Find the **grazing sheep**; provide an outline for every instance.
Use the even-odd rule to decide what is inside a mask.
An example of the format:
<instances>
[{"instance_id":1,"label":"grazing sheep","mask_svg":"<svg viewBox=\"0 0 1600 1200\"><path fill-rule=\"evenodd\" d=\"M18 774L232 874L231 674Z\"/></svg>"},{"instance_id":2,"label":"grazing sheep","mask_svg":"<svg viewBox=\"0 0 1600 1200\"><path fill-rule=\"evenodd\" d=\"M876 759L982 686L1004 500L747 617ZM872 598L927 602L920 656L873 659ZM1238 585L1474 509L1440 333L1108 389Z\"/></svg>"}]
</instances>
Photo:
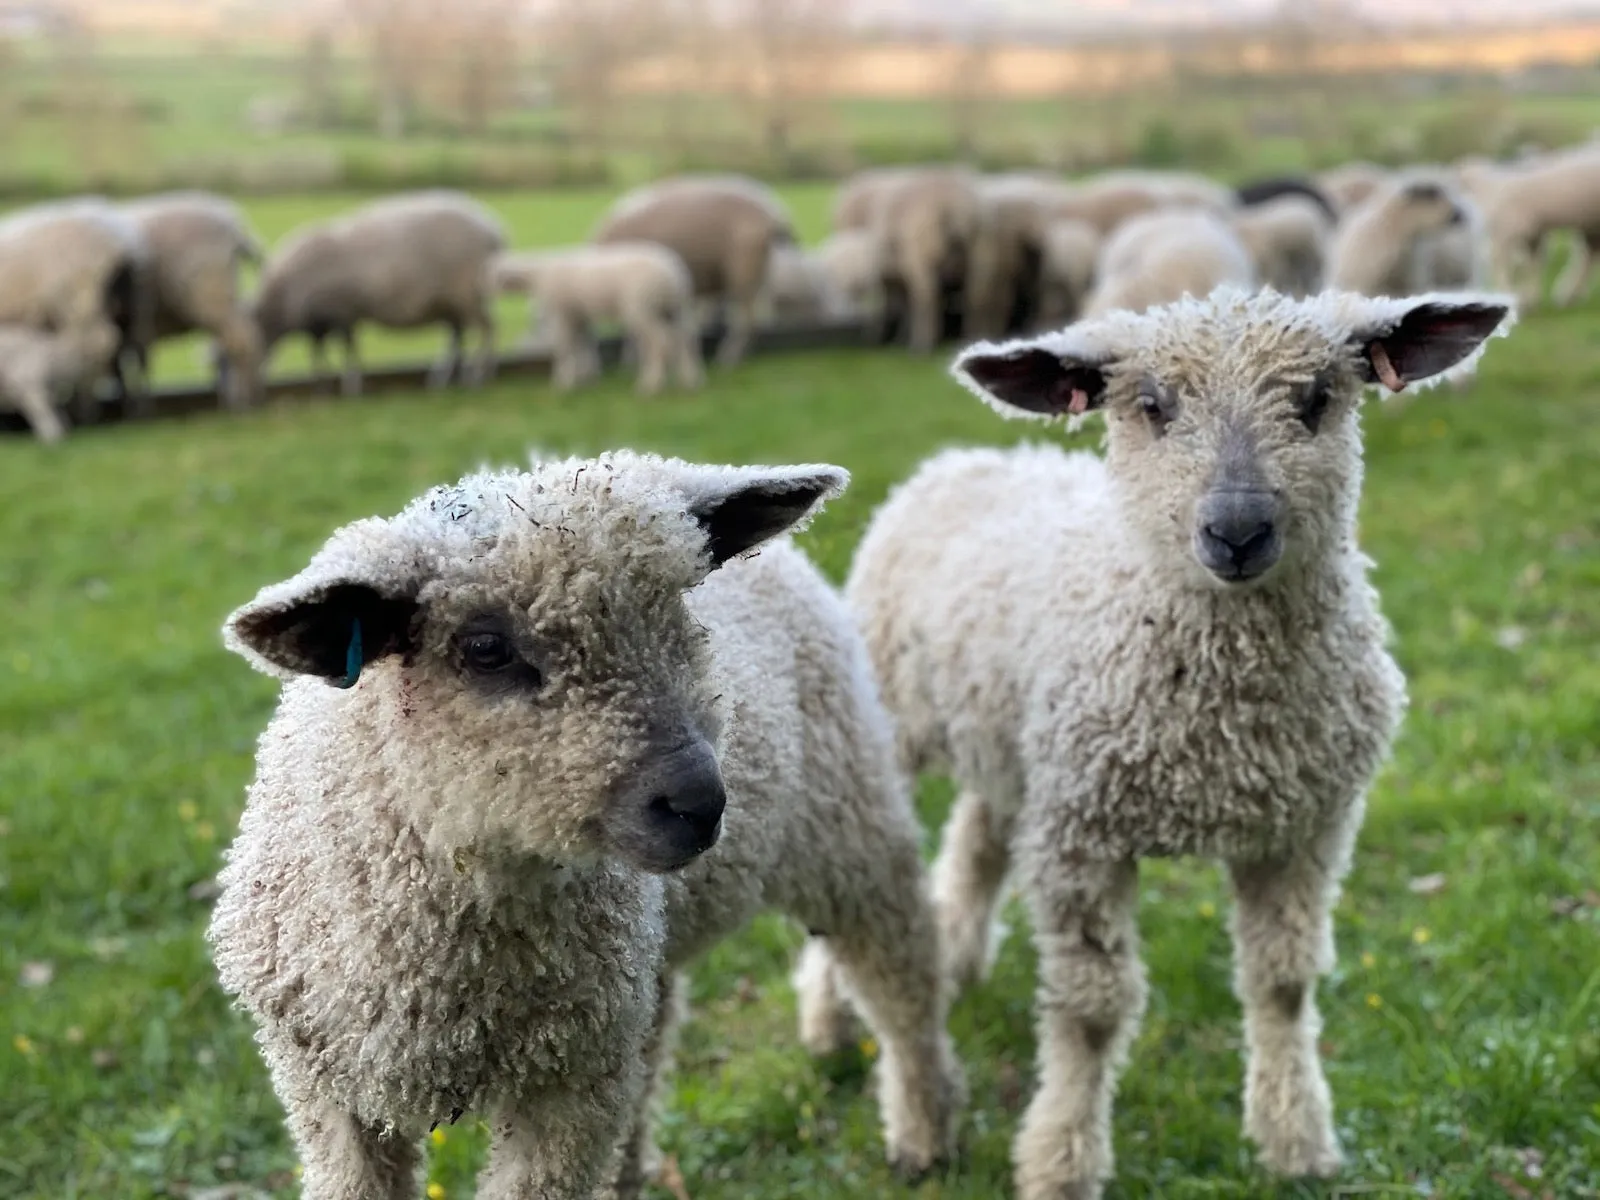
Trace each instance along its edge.
<instances>
[{"instance_id":1,"label":"grazing sheep","mask_svg":"<svg viewBox=\"0 0 1600 1200\"><path fill-rule=\"evenodd\" d=\"M1280 176L1253 181L1235 188L1235 195L1240 208L1250 208L1292 196L1305 198L1318 209L1330 226L1338 221L1339 213L1332 201L1314 181L1296 176Z\"/></svg>"},{"instance_id":2,"label":"grazing sheep","mask_svg":"<svg viewBox=\"0 0 1600 1200\"><path fill-rule=\"evenodd\" d=\"M1490 180L1487 172L1480 172L1476 191L1484 210L1497 286L1514 287L1530 302L1538 297L1542 281L1536 268L1543 243L1554 232L1569 231L1573 234L1568 262L1553 288L1555 302L1568 306L1587 294L1595 253L1600 251L1600 144L1592 142L1500 169Z\"/></svg>"},{"instance_id":3,"label":"grazing sheep","mask_svg":"<svg viewBox=\"0 0 1600 1200\"><path fill-rule=\"evenodd\" d=\"M1333 225L1326 210L1308 197L1294 192L1285 192L1279 196L1241 209L1233 215L1232 226L1250 254L1261 282L1289 295L1307 295L1320 291Z\"/></svg>"},{"instance_id":4,"label":"grazing sheep","mask_svg":"<svg viewBox=\"0 0 1600 1200\"><path fill-rule=\"evenodd\" d=\"M1507 299L1454 295L1383 301L1330 292L1305 300L1227 289L1140 315L1117 313L1036 339L971 347L956 360L956 376L1005 415L1048 417L1104 410L1109 427L1106 458L1047 447L947 451L926 462L877 512L860 546L846 592L864 630L909 765L947 765L960 790L933 874L949 968L963 982L986 968L1000 889L1014 862L1039 951L1039 1083L1013 1148L1020 1200L1098 1197L1112 1170L1112 1096L1146 998L1136 922L1138 860L1191 854L1225 861L1234 885L1235 986L1246 1013L1245 1128L1275 1173L1328 1176L1340 1161L1318 1049L1314 981L1334 963L1330 915L1362 815L1364 794L1386 753L1406 698L1355 532L1362 463L1357 408L1365 384L1402 388L1463 366L1509 315Z\"/></svg>"},{"instance_id":5,"label":"grazing sheep","mask_svg":"<svg viewBox=\"0 0 1600 1200\"><path fill-rule=\"evenodd\" d=\"M908 344L914 352L929 353L950 328L972 318L969 311L962 318L974 252L981 235L984 210L977 173L962 167L934 167L907 171L880 192L873 207L871 227L884 248L886 316L892 319L903 311L906 319Z\"/></svg>"},{"instance_id":6,"label":"grazing sheep","mask_svg":"<svg viewBox=\"0 0 1600 1200\"><path fill-rule=\"evenodd\" d=\"M490 267L496 289L527 295L537 319L546 323L554 340L553 378L558 387L568 389L600 373L599 357L593 339L594 325L604 322L617 322L632 340L639 360L638 391L649 395L658 392L671 373L683 388L698 388L702 381L700 338L692 284L687 268L674 252L649 241L578 247L559 251L501 253Z\"/></svg>"},{"instance_id":7,"label":"grazing sheep","mask_svg":"<svg viewBox=\"0 0 1600 1200\"><path fill-rule=\"evenodd\" d=\"M1318 174L1313 181L1323 195L1329 199L1340 217L1361 204L1391 180L1391 172L1385 168L1369 162L1357 161L1326 170Z\"/></svg>"},{"instance_id":8,"label":"grazing sheep","mask_svg":"<svg viewBox=\"0 0 1600 1200\"><path fill-rule=\"evenodd\" d=\"M831 228L836 232L870 229L874 223L876 209L883 196L918 171L937 170L942 168L901 166L874 168L859 172L843 182L836 193L831 215Z\"/></svg>"},{"instance_id":9,"label":"grazing sheep","mask_svg":"<svg viewBox=\"0 0 1600 1200\"><path fill-rule=\"evenodd\" d=\"M768 319L779 322L838 320L847 314L847 303L835 286L828 273L827 265L818 253L797 245L776 246L771 253L760 305Z\"/></svg>"},{"instance_id":10,"label":"grazing sheep","mask_svg":"<svg viewBox=\"0 0 1600 1200\"><path fill-rule=\"evenodd\" d=\"M343 391L348 395L360 392L363 380L355 337L362 321L404 330L443 322L450 330L450 349L430 375L430 386L440 386L455 377L481 383L493 374L494 332L488 263L506 244L499 220L476 200L455 191L429 190L377 200L341 218L302 227L273 252L264 268L253 311L265 357L284 336L304 332L311 340L314 370L320 377L326 370L324 341L331 335L342 341L344 353ZM475 365L466 364L466 331L477 330L480 351Z\"/></svg>"},{"instance_id":11,"label":"grazing sheep","mask_svg":"<svg viewBox=\"0 0 1600 1200\"><path fill-rule=\"evenodd\" d=\"M1043 329L1056 328L1078 318L1092 290L1102 241L1095 227L1082 220L1062 218L1048 221L1043 234L1040 269L1038 325Z\"/></svg>"},{"instance_id":12,"label":"grazing sheep","mask_svg":"<svg viewBox=\"0 0 1600 1200\"><path fill-rule=\"evenodd\" d=\"M1223 283L1254 284L1255 270L1249 252L1226 220L1204 209L1157 210L1128 220L1104 243L1096 270L1096 284L1084 307L1085 316L1096 316L1118 308L1137 312L1188 296L1203 297Z\"/></svg>"},{"instance_id":13,"label":"grazing sheep","mask_svg":"<svg viewBox=\"0 0 1600 1200\"><path fill-rule=\"evenodd\" d=\"M1105 173L1077 184L1053 186L1047 215L1057 218L1073 218L1086 221L1095 227L1103 237L1111 234L1132 218L1164 209L1201 209L1224 216L1236 208L1236 199L1230 190L1201 176L1175 172L1124 170Z\"/></svg>"},{"instance_id":14,"label":"grazing sheep","mask_svg":"<svg viewBox=\"0 0 1600 1200\"><path fill-rule=\"evenodd\" d=\"M1328 256L1327 283L1330 288L1373 296L1407 294L1411 280L1414 254L1418 241L1470 223L1463 197L1441 171L1424 170L1400 173L1347 213L1335 232Z\"/></svg>"},{"instance_id":15,"label":"grazing sheep","mask_svg":"<svg viewBox=\"0 0 1600 1200\"><path fill-rule=\"evenodd\" d=\"M261 248L241 210L232 201L204 192L178 192L148 197L122 205L122 212L136 225L148 248L151 309L147 340L132 340L119 350L118 360L131 359L142 389L148 391L148 364L151 342L199 331L216 338L225 372L218 391L230 407L246 407L261 398L260 336L238 290L241 266L261 262Z\"/></svg>"},{"instance_id":16,"label":"grazing sheep","mask_svg":"<svg viewBox=\"0 0 1600 1200\"><path fill-rule=\"evenodd\" d=\"M0 324L0 405L22 414L39 440L48 444L59 441L66 431L56 411L81 381L105 365L116 348L118 334L111 322L103 320L60 333L47 333L28 326Z\"/></svg>"},{"instance_id":17,"label":"grazing sheep","mask_svg":"<svg viewBox=\"0 0 1600 1200\"><path fill-rule=\"evenodd\" d=\"M1050 222L1048 207L1058 185L1046 183L1032 175L987 176L978 183L983 216L969 271L965 334L981 336L999 336L1032 328L1038 320L1045 231Z\"/></svg>"},{"instance_id":18,"label":"grazing sheep","mask_svg":"<svg viewBox=\"0 0 1600 1200\"><path fill-rule=\"evenodd\" d=\"M209 932L223 986L248 1010L303 1162L305 1199L411 1200L421 1135L468 1110L492 1119L495 1143L477 1194L485 1200L590 1200L604 1175L616 1196L637 1196L650 1143L647 1097L668 1059L681 971L694 957L768 907L792 914L814 934L807 956L823 978L841 978L880 1043L880 1100L890 1158L916 1173L949 1153L962 1082L944 1026L947 1005L914 812L861 641L840 598L783 535L848 482L839 467L723 468L619 452L599 459L535 462L530 472L487 471L426 493L394 518L361 520L338 531L298 576L265 589L227 621L226 642L260 669L287 679L267 732Z\"/></svg>"},{"instance_id":19,"label":"grazing sheep","mask_svg":"<svg viewBox=\"0 0 1600 1200\"><path fill-rule=\"evenodd\" d=\"M0 220L0 323L73 335L81 350L73 356L83 374L69 388L77 398L79 420L92 421L98 412L92 387L111 365L119 341L141 336L149 321L148 250L136 226L111 204L96 197L27 208ZM119 334L102 359L82 351L98 343L95 327L108 320Z\"/></svg>"},{"instance_id":20,"label":"grazing sheep","mask_svg":"<svg viewBox=\"0 0 1600 1200\"><path fill-rule=\"evenodd\" d=\"M884 247L880 236L869 228L838 231L824 240L813 253L835 301L843 307L841 315L854 318L872 318L881 313L883 306Z\"/></svg>"},{"instance_id":21,"label":"grazing sheep","mask_svg":"<svg viewBox=\"0 0 1600 1200\"><path fill-rule=\"evenodd\" d=\"M685 263L693 280L696 296L720 301L726 313L726 330L717 350L717 360L726 366L737 362L747 351L772 249L795 242L792 220L781 201L768 187L739 176L684 176L650 185L620 198L600 223L592 240L598 244L645 241L658 243L675 252Z\"/></svg>"}]
</instances>

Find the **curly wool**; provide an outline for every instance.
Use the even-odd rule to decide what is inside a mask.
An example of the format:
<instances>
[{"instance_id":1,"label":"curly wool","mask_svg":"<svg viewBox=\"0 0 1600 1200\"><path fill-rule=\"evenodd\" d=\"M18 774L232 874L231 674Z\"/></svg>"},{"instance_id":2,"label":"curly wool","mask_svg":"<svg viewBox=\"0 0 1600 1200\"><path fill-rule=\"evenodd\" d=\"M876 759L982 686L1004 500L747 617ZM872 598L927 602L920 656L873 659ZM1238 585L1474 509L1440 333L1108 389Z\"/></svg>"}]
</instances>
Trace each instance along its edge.
<instances>
[{"instance_id":1,"label":"curly wool","mask_svg":"<svg viewBox=\"0 0 1600 1200\"><path fill-rule=\"evenodd\" d=\"M487 1111L503 1123L480 1195L589 1196L615 1148L648 1146L646 1114L646 1042L670 1043L662 981L695 954L766 907L780 907L830 939L850 967L877 960L918 997L884 1019L898 1059L920 1058L903 1090L883 1096L892 1151L923 1165L944 1152L955 1098L932 918L924 900L915 821L864 652L842 603L800 553L782 541L715 571L695 504L765 481L805 491L780 524L794 526L847 479L837 467L717 469L619 452L596 460L537 461L529 472L484 472L421 496L395 518L361 520L337 532L297 578L268 588L229 621L228 644L262 669L290 679L258 750L256 779L224 872L210 936L223 985L259 1022L258 1039L307 1164L306 1196L338 1195L348 1179L403 1196L418 1133L462 1111ZM721 842L667 879L620 864L597 839L596 824L664 730L696 729L714 742L728 799ZM374 653L351 690L327 686L344 668L272 639L296 605L362 586L418 604L404 653ZM546 676L536 701L496 699L466 687L449 654L450 632L483 611L523 613Z\"/></svg>"}]
</instances>

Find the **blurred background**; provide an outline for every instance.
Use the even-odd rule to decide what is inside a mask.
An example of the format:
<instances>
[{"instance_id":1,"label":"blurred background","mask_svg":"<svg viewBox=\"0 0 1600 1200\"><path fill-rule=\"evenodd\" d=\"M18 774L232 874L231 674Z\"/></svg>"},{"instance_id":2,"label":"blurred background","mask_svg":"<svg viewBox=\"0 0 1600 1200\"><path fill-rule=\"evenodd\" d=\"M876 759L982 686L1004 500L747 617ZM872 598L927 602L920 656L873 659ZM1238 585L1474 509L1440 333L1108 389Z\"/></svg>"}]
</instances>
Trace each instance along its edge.
<instances>
[{"instance_id":1,"label":"blurred background","mask_svg":"<svg viewBox=\"0 0 1600 1200\"><path fill-rule=\"evenodd\" d=\"M990 170L1036 167L1080 173L1114 166L1189 167L1219 174L1317 168L1356 158L1391 164L1510 153L1582 140L1600 120L1600 6L1546 0L627 0L0 0L0 203L92 191L126 194L183 186L247 193L450 185L477 188L619 184L682 170L735 169L773 180L833 179L865 165L962 159Z\"/></svg>"}]
</instances>

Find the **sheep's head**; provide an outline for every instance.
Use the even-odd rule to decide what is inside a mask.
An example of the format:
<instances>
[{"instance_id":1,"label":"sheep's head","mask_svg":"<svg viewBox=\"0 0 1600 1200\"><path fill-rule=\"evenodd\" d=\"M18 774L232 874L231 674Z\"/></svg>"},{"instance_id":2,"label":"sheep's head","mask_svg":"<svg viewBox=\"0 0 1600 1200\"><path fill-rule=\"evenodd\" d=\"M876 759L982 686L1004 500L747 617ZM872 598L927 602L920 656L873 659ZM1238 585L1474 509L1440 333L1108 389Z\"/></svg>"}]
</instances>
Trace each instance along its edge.
<instances>
[{"instance_id":1,"label":"sheep's head","mask_svg":"<svg viewBox=\"0 0 1600 1200\"><path fill-rule=\"evenodd\" d=\"M695 619L685 594L730 559L798 525L848 481L836 467L720 468L621 453L599 459L537 462L530 472L485 472L425 494L395 518L362 520L337 532L300 575L269 588L231 616L224 631L227 644L266 672L295 679L325 728L322 744L345 747L439 849L480 848L576 862L610 854L649 872L680 868L716 843L725 799L717 755L724 714L707 632Z\"/></svg>"},{"instance_id":2,"label":"sheep's head","mask_svg":"<svg viewBox=\"0 0 1600 1200\"><path fill-rule=\"evenodd\" d=\"M1401 231L1411 236L1426 236L1466 222L1470 219L1466 200L1441 172L1418 172L1399 177L1394 181L1387 203L1392 214L1391 219L1397 223Z\"/></svg>"},{"instance_id":3,"label":"sheep's head","mask_svg":"<svg viewBox=\"0 0 1600 1200\"><path fill-rule=\"evenodd\" d=\"M1505 297L1439 293L1395 301L1333 292L1302 300L1223 287L1206 300L1186 300L1138 315L1118 311L1039 338L970 347L955 361L955 376L1004 415L1046 418L1102 410L1108 423L1107 458L1129 532L1159 558L1209 586L1259 582L1349 544L1362 474L1358 403L1368 384L1395 390L1470 369L1486 338L1510 325L1511 301Z\"/></svg>"}]
</instances>

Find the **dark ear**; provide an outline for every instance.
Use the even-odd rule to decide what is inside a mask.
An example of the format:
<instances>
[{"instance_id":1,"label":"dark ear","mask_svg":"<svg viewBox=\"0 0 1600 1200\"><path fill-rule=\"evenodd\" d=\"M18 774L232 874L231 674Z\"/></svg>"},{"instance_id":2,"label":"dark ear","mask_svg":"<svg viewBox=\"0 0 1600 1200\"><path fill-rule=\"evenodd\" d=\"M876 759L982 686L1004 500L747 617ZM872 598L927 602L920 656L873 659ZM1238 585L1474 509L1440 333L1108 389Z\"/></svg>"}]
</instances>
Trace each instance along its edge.
<instances>
[{"instance_id":1,"label":"dark ear","mask_svg":"<svg viewBox=\"0 0 1600 1200\"><path fill-rule=\"evenodd\" d=\"M1103 406L1107 381L1100 364L1064 358L1040 346L1021 343L1007 347L981 344L962 352L953 368L958 379L1006 415L1029 415L1047 417L1083 413Z\"/></svg>"},{"instance_id":2,"label":"dark ear","mask_svg":"<svg viewBox=\"0 0 1600 1200\"><path fill-rule=\"evenodd\" d=\"M1474 355L1489 336L1499 329L1512 309L1511 302L1497 297L1461 300L1433 297L1413 305L1395 321L1388 322L1382 332L1360 331L1354 340L1360 349L1358 368L1366 382L1382 384L1394 393L1408 385L1440 375Z\"/></svg>"},{"instance_id":3,"label":"dark ear","mask_svg":"<svg viewBox=\"0 0 1600 1200\"><path fill-rule=\"evenodd\" d=\"M336 581L298 591L293 580L267 589L230 617L224 631L227 644L262 668L277 674L318 676L346 687L354 683L360 668L389 654L406 652L411 647L411 626L419 605L408 597L386 595L367 583Z\"/></svg>"},{"instance_id":4,"label":"dark ear","mask_svg":"<svg viewBox=\"0 0 1600 1200\"><path fill-rule=\"evenodd\" d=\"M842 492L849 479L848 472L835 466L817 466L734 471L720 479L711 479L692 489L688 511L704 528L711 560L718 566L772 538L797 528L819 508L822 502Z\"/></svg>"}]
</instances>

